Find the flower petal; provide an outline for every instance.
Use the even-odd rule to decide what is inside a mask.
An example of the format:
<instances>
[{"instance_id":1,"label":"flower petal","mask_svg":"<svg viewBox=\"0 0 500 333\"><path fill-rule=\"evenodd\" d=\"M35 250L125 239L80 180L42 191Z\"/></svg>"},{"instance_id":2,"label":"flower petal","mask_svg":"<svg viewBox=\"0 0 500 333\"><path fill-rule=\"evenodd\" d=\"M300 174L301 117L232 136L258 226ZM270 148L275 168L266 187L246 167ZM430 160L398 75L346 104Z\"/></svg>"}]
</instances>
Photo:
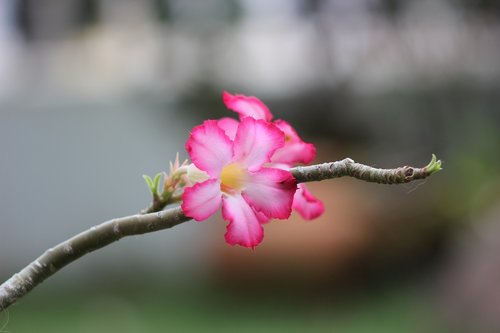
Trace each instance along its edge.
<instances>
[{"instance_id":1,"label":"flower petal","mask_svg":"<svg viewBox=\"0 0 500 333\"><path fill-rule=\"evenodd\" d=\"M206 120L203 124L198 126L193 129L185 147L193 163L200 169L207 172L211 177L218 177L223 167L231 161L233 153L232 150L232 142L220 127L219 129L216 120Z\"/></svg>"},{"instance_id":2,"label":"flower petal","mask_svg":"<svg viewBox=\"0 0 500 333\"><path fill-rule=\"evenodd\" d=\"M303 218L307 220L311 220L316 218L320 216L324 211L324 207L323 203L311 194L307 188L305 184L299 184L293 200L293 207Z\"/></svg>"},{"instance_id":3,"label":"flower petal","mask_svg":"<svg viewBox=\"0 0 500 333\"><path fill-rule=\"evenodd\" d=\"M274 123L277 127L285 133L285 144L283 147L276 150L271 159L272 163L300 164L307 164L314 160L316 152L315 146L313 144L304 142L290 124L282 120L276 120Z\"/></svg>"},{"instance_id":4,"label":"flower petal","mask_svg":"<svg viewBox=\"0 0 500 333\"><path fill-rule=\"evenodd\" d=\"M224 196L222 206L222 215L224 219L229 221L229 222L225 236L226 242L231 245L241 245L247 247L253 248L261 242L263 238L263 228L253 209L248 204L242 196L238 194L239 195Z\"/></svg>"},{"instance_id":5,"label":"flower petal","mask_svg":"<svg viewBox=\"0 0 500 333\"><path fill-rule=\"evenodd\" d=\"M251 96L239 95L232 95L227 92L223 92L223 101L227 108L239 114L240 118L249 117L256 119L262 119L270 123L273 117L267 106L259 99L255 97Z\"/></svg>"},{"instance_id":6,"label":"flower petal","mask_svg":"<svg viewBox=\"0 0 500 333\"><path fill-rule=\"evenodd\" d=\"M242 193L244 197L251 206L258 211L263 213L271 218L277 218L284 219L290 216L292 205L294 195L297 187L296 182L291 173L285 170L270 168L263 168L255 172L250 173L250 179Z\"/></svg>"},{"instance_id":7,"label":"flower petal","mask_svg":"<svg viewBox=\"0 0 500 333\"><path fill-rule=\"evenodd\" d=\"M214 214L221 205L222 195L220 189L220 182L216 179L210 179L200 183L196 183L193 187L186 187L182 196L183 202L181 207L186 216L190 217L198 221L202 221Z\"/></svg>"},{"instance_id":8,"label":"flower petal","mask_svg":"<svg viewBox=\"0 0 500 333\"><path fill-rule=\"evenodd\" d=\"M259 169L262 164L270 161L271 157L276 150L284 145L284 133L271 123L268 123L262 120L257 120L248 117L241 120L239 125L234 142L234 162L238 162L246 167L251 171Z\"/></svg>"},{"instance_id":9,"label":"flower petal","mask_svg":"<svg viewBox=\"0 0 500 333\"><path fill-rule=\"evenodd\" d=\"M266 215L263 213L254 209L254 212L256 216L261 224L265 224L271 221L271 218Z\"/></svg>"},{"instance_id":10,"label":"flower petal","mask_svg":"<svg viewBox=\"0 0 500 333\"><path fill-rule=\"evenodd\" d=\"M232 118L224 117L226 118L219 119L217 123L218 125L225 133L231 140L234 140L238 127L239 123L238 121Z\"/></svg>"},{"instance_id":11,"label":"flower petal","mask_svg":"<svg viewBox=\"0 0 500 333\"><path fill-rule=\"evenodd\" d=\"M272 163L284 163L293 165L300 164L308 164L314 159L316 150L313 144L302 142L296 143L285 144L285 146L275 151L271 159Z\"/></svg>"},{"instance_id":12,"label":"flower petal","mask_svg":"<svg viewBox=\"0 0 500 333\"><path fill-rule=\"evenodd\" d=\"M286 137L286 141L296 142L298 141L302 141L301 139L293 127L287 122L283 120L279 119L273 122L277 127L285 133Z\"/></svg>"}]
</instances>

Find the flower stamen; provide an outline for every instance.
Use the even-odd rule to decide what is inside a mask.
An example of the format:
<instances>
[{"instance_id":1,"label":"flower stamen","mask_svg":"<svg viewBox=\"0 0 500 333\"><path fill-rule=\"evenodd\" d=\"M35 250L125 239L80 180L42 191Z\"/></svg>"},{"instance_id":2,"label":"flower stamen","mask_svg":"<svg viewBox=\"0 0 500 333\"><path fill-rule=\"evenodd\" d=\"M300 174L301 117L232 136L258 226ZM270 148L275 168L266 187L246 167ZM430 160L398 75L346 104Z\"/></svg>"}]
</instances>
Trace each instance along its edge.
<instances>
[{"instance_id":1,"label":"flower stamen","mask_svg":"<svg viewBox=\"0 0 500 333\"><path fill-rule=\"evenodd\" d=\"M221 186L221 190L224 192L229 193L242 190L245 184L248 180L248 174L242 166L237 163L230 163L223 168L220 174Z\"/></svg>"}]
</instances>

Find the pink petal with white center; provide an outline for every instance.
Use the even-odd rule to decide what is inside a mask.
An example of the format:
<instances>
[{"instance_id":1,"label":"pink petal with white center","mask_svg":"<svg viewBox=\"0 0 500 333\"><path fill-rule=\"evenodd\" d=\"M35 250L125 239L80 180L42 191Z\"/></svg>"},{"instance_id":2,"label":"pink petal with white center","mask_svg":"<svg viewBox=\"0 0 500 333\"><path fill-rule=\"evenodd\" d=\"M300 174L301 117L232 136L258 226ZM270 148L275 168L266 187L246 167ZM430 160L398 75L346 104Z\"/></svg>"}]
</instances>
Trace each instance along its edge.
<instances>
[{"instance_id":1,"label":"pink petal with white center","mask_svg":"<svg viewBox=\"0 0 500 333\"><path fill-rule=\"evenodd\" d=\"M234 140L238 127L239 123L238 121L232 118L224 117L226 118L219 119L217 123L218 125L225 133L231 140Z\"/></svg>"},{"instance_id":2,"label":"pink petal with white center","mask_svg":"<svg viewBox=\"0 0 500 333\"><path fill-rule=\"evenodd\" d=\"M253 248L259 244L262 240L264 235L262 226L259 219L253 210L241 195L238 194L233 196L224 196L222 204L222 215L224 219L229 221L229 222L225 236L226 242L231 245L239 245L251 248Z\"/></svg>"},{"instance_id":3,"label":"pink petal with white center","mask_svg":"<svg viewBox=\"0 0 500 333\"><path fill-rule=\"evenodd\" d=\"M320 216L324 211L324 207L323 203L311 194L307 188L305 184L299 184L293 200L293 207L303 218L307 220L311 220L316 218Z\"/></svg>"},{"instance_id":4,"label":"pink petal with white center","mask_svg":"<svg viewBox=\"0 0 500 333\"><path fill-rule=\"evenodd\" d=\"M183 202L181 207L186 216L190 217L198 221L202 221L214 214L221 205L222 195L220 189L220 182L216 179L210 179L203 182L198 183L191 187L186 187L182 196Z\"/></svg>"},{"instance_id":5,"label":"pink petal with white center","mask_svg":"<svg viewBox=\"0 0 500 333\"><path fill-rule=\"evenodd\" d=\"M250 179L247 183L245 188L242 192L243 196L253 208L271 218L277 218L284 219L290 216L294 194L297 188L296 182L290 172L284 170L272 168L263 168L255 172L250 173Z\"/></svg>"},{"instance_id":6,"label":"pink petal with white center","mask_svg":"<svg viewBox=\"0 0 500 333\"><path fill-rule=\"evenodd\" d=\"M298 135L291 125L285 121L281 120L276 120L274 123L277 127L285 133L285 145L281 148L275 151L271 159L272 163L301 164L307 164L314 160L316 152L315 146L313 144L304 142Z\"/></svg>"},{"instance_id":7,"label":"pink petal with white center","mask_svg":"<svg viewBox=\"0 0 500 333\"><path fill-rule=\"evenodd\" d=\"M227 92L223 92L223 101L227 108L239 114L240 118L249 117L256 119L262 119L270 123L273 117L267 106L259 99L255 97L251 96L239 95L232 95Z\"/></svg>"},{"instance_id":8,"label":"pink petal with white center","mask_svg":"<svg viewBox=\"0 0 500 333\"><path fill-rule=\"evenodd\" d=\"M284 145L284 133L271 123L268 123L262 120L257 120L247 117L242 119L238 127L233 146L234 154L233 161L241 164L245 166L251 171L259 169L263 163L269 162L271 157L276 150Z\"/></svg>"},{"instance_id":9,"label":"pink petal with white center","mask_svg":"<svg viewBox=\"0 0 500 333\"><path fill-rule=\"evenodd\" d=\"M218 177L223 167L231 161L233 155L232 142L224 132L217 124L217 120L207 120L201 125L197 126L193 129L189 138L186 143L185 147L193 163L200 169L207 172L211 177Z\"/></svg>"}]
</instances>

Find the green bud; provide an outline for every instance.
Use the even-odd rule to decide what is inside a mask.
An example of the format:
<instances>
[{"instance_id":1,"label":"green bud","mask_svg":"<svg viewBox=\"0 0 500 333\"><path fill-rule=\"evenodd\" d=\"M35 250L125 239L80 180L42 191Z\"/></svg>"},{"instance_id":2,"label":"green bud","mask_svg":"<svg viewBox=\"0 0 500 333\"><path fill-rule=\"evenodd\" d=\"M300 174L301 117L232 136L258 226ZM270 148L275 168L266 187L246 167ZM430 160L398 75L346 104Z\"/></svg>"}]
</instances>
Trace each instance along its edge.
<instances>
[{"instance_id":1,"label":"green bud","mask_svg":"<svg viewBox=\"0 0 500 333\"><path fill-rule=\"evenodd\" d=\"M154 187L155 192L153 193L157 193L159 187L158 187L159 185L162 174L163 173L157 173L155 176L153 181Z\"/></svg>"},{"instance_id":2,"label":"green bud","mask_svg":"<svg viewBox=\"0 0 500 333\"><path fill-rule=\"evenodd\" d=\"M434 173L442 170L442 164L441 160L437 160L437 158L435 154L432 154L432 158L428 165L425 168L425 169L429 174L430 175Z\"/></svg>"},{"instance_id":3,"label":"green bud","mask_svg":"<svg viewBox=\"0 0 500 333\"><path fill-rule=\"evenodd\" d=\"M146 175L142 175L143 179L145 180L150 191L153 196L153 197L157 196L157 188L155 185L155 181L154 183L150 176ZM155 176L155 180L156 182L156 178Z\"/></svg>"}]
</instances>

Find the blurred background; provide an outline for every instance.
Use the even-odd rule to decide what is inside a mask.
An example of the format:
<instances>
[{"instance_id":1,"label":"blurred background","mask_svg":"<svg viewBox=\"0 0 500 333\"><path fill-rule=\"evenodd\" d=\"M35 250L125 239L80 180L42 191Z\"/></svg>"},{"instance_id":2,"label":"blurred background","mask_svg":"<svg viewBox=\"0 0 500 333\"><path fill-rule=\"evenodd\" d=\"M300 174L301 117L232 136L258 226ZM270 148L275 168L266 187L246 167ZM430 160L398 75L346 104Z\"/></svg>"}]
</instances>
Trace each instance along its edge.
<instances>
[{"instance_id":1,"label":"blurred background","mask_svg":"<svg viewBox=\"0 0 500 333\"><path fill-rule=\"evenodd\" d=\"M149 204L149 193L140 175L165 171L177 152L185 159L184 143L191 128L205 119L233 115L222 106L221 91L259 96L276 116L292 123L304 139L317 145L317 163L348 158L378 167L425 166L434 152L444 163L444 171L424 181L398 186L369 184L348 178L310 184L311 191L325 202L326 212L321 218L307 223L295 214L287 221L276 221L266 225L264 243L254 251L224 244L225 224L219 216L203 223L187 223L166 231L126 239L87 256L60 271L0 316L0 332L424 332L500 332L500 3L489 0L0 0L0 279L4 281L51 246L107 219L136 213Z\"/></svg>"}]
</instances>

